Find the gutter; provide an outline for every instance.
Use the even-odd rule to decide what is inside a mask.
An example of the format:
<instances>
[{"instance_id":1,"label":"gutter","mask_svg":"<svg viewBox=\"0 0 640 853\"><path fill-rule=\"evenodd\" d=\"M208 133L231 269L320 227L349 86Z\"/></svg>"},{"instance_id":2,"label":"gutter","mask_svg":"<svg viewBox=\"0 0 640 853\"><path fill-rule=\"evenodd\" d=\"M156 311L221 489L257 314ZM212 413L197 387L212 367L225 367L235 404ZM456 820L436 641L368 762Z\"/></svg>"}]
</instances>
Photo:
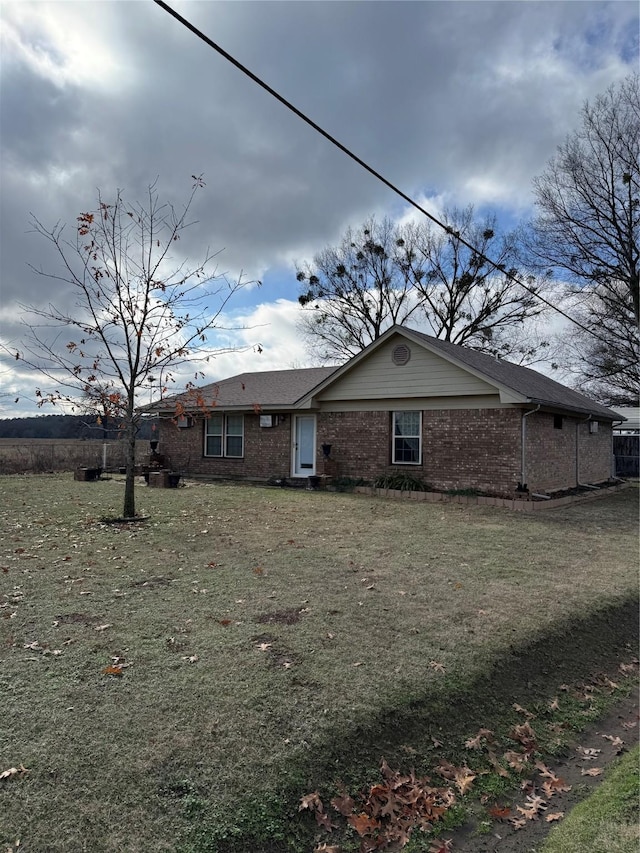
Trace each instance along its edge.
<instances>
[{"instance_id":1,"label":"gutter","mask_svg":"<svg viewBox=\"0 0 640 853\"><path fill-rule=\"evenodd\" d=\"M518 491L527 491L526 476L526 417L539 411L542 404L538 404L536 408L522 414L521 423L521 480L518 484Z\"/></svg>"}]
</instances>

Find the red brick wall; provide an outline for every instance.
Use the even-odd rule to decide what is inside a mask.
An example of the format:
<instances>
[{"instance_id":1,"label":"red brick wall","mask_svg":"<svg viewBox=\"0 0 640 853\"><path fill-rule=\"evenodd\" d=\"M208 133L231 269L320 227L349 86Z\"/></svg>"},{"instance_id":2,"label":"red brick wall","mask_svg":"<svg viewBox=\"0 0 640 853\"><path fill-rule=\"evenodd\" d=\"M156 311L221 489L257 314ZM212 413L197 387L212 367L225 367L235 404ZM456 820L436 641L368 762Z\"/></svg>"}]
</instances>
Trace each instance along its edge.
<instances>
[{"instance_id":1,"label":"red brick wall","mask_svg":"<svg viewBox=\"0 0 640 853\"><path fill-rule=\"evenodd\" d=\"M391 465L391 414L387 412L320 413L318 417L318 443L328 442L332 444L331 458L336 462L338 475L371 480L382 474L403 471L420 478L436 489L476 488L484 491L513 493L519 479L520 414L517 410L497 409L476 410L438 410L423 412L423 452L421 465Z\"/></svg>"},{"instance_id":2,"label":"red brick wall","mask_svg":"<svg viewBox=\"0 0 640 853\"><path fill-rule=\"evenodd\" d=\"M599 422L597 434L590 434L588 422L581 418L563 417L562 429L554 429L554 415L544 413L535 413L527 418L526 432L526 477L530 491L539 492L575 486L578 481L585 483L597 483L608 479L611 474L611 424ZM579 470L576 473L576 435L578 440Z\"/></svg>"},{"instance_id":3,"label":"red brick wall","mask_svg":"<svg viewBox=\"0 0 640 853\"><path fill-rule=\"evenodd\" d=\"M474 488L495 494L513 494L521 477L521 411L516 409L423 411L423 456L421 465L391 465L391 413L384 411L356 412L321 412L317 414L317 472L371 480L383 474L403 471L420 478L436 489ZM266 479L291 476L291 442L292 414L280 415L278 426L260 429L258 415L246 414L244 418L245 439L243 459L203 457L204 425L201 418L190 429L179 429L169 421L161 422L159 451L167 456L173 469L194 475L243 479ZM544 491L574 486L576 482L575 457L576 419L564 417L562 431L553 428L553 414L536 413L527 418L526 478L530 491ZM578 423L580 454L580 481L599 482L609 479L611 468L611 427L601 422L597 434L589 434L587 423ZM323 443L331 443L331 464L325 467L321 449Z\"/></svg>"},{"instance_id":4,"label":"red brick wall","mask_svg":"<svg viewBox=\"0 0 640 853\"><path fill-rule=\"evenodd\" d=\"M244 414L244 459L204 457L204 422L202 418L196 418L194 426L187 429L179 429L170 421L161 422L159 452L169 456L172 469L195 475L243 479L266 479L290 475L291 459L291 415L279 415L279 422L275 427L263 428L259 427L259 416L254 414Z\"/></svg>"}]
</instances>

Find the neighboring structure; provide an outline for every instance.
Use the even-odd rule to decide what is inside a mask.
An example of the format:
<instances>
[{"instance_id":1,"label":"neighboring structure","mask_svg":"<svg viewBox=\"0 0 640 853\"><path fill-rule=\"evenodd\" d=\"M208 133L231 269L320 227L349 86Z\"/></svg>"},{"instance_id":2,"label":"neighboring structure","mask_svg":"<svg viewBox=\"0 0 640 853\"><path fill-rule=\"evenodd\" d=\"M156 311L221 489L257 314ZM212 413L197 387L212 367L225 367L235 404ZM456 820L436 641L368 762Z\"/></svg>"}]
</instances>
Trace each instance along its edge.
<instances>
[{"instance_id":1,"label":"neighboring structure","mask_svg":"<svg viewBox=\"0 0 640 853\"><path fill-rule=\"evenodd\" d=\"M408 472L437 489L475 489L495 495L547 492L607 481L612 475L612 423L623 419L615 412L534 371L396 325L341 367L247 373L198 389L196 403L193 393L167 398L144 410L160 413L160 447L171 458L173 467L189 475L266 481L275 478L300 479L322 474L371 480L385 473Z\"/></svg>"},{"instance_id":2,"label":"neighboring structure","mask_svg":"<svg viewBox=\"0 0 640 853\"><path fill-rule=\"evenodd\" d=\"M615 471L617 477L640 477L640 407L624 407L616 409L618 413L627 420L623 423L613 423L613 449L615 461Z\"/></svg>"}]
</instances>

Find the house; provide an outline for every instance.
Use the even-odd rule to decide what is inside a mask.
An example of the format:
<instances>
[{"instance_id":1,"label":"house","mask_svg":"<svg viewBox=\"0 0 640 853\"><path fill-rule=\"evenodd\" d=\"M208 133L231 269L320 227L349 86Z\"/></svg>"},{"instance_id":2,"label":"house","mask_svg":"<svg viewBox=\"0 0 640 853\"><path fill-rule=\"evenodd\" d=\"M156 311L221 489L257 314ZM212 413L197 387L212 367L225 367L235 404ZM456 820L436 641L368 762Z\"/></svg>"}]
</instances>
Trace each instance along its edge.
<instances>
[{"instance_id":1,"label":"house","mask_svg":"<svg viewBox=\"0 0 640 853\"><path fill-rule=\"evenodd\" d=\"M606 481L612 476L612 424L623 419L615 412L533 370L396 325L360 353L338 368L317 368L246 373L198 389L198 403L190 393L157 401L145 410L160 414L160 448L172 460L173 467L193 476L257 480L284 478L303 481L310 476L323 474L369 480L393 472L408 472L436 489L476 489L493 494L542 493Z\"/></svg>"}]
</instances>

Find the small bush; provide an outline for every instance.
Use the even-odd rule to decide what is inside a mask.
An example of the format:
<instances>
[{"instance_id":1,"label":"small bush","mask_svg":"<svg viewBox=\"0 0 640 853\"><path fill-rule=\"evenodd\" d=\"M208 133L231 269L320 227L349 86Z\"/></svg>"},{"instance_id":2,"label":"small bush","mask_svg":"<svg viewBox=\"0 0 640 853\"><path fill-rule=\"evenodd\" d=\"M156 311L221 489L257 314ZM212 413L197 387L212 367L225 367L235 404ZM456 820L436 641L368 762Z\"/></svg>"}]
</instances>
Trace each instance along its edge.
<instances>
[{"instance_id":1,"label":"small bush","mask_svg":"<svg viewBox=\"0 0 640 853\"><path fill-rule=\"evenodd\" d=\"M429 491L429 486L420 479L408 473L398 473L381 475L375 479L374 484L375 488L399 490L402 491Z\"/></svg>"}]
</instances>

